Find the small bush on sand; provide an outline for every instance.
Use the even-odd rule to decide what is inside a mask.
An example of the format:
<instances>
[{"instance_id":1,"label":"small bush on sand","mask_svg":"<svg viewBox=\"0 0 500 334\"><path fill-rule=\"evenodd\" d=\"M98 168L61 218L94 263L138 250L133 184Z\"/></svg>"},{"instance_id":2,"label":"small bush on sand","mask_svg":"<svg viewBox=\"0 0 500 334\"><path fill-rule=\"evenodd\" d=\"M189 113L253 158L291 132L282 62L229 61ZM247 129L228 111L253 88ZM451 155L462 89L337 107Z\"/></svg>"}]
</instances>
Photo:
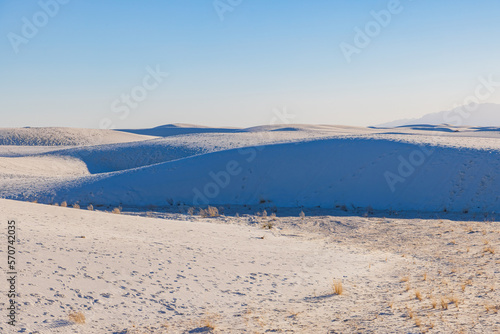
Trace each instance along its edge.
<instances>
[{"instance_id":1,"label":"small bush on sand","mask_svg":"<svg viewBox=\"0 0 500 334\"><path fill-rule=\"evenodd\" d=\"M302 211L301 210L299 217L300 215L300 217L302 220L305 219L305 213Z\"/></svg>"},{"instance_id":2,"label":"small bush on sand","mask_svg":"<svg viewBox=\"0 0 500 334\"><path fill-rule=\"evenodd\" d=\"M416 290L415 293L416 300L417 299L420 301L422 301L423 298L421 292L418 290Z\"/></svg>"},{"instance_id":3,"label":"small bush on sand","mask_svg":"<svg viewBox=\"0 0 500 334\"><path fill-rule=\"evenodd\" d=\"M440 302L442 309L447 310L448 308L448 303L443 296L442 298L441 296Z\"/></svg>"},{"instance_id":4,"label":"small bush on sand","mask_svg":"<svg viewBox=\"0 0 500 334\"><path fill-rule=\"evenodd\" d=\"M65 201L63 201L60 206L63 207L67 207L67 202Z\"/></svg>"},{"instance_id":5,"label":"small bush on sand","mask_svg":"<svg viewBox=\"0 0 500 334\"><path fill-rule=\"evenodd\" d=\"M84 324L86 319L85 318L84 314L81 312L71 312L69 315L69 317L70 321L71 321L78 324Z\"/></svg>"},{"instance_id":6,"label":"small bush on sand","mask_svg":"<svg viewBox=\"0 0 500 334\"><path fill-rule=\"evenodd\" d=\"M121 208L117 207L118 208L114 208L112 212L114 214L121 214Z\"/></svg>"},{"instance_id":7,"label":"small bush on sand","mask_svg":"<svg viewBox=\"0 0 500 334\"><path fill-rule=\"evenodd\" d=\"M333 293L337 295L341 295L343 293L343 289L342 282L339 280L333 280L332 287Z\"/></svg>"},{"instance_id":8,"label":"small bush on sand","mask_svg":"<svg viewBox=\"0 0 500 334\"><path fill-rule=\"evenodd\" d=\"M264 222L262 226L263 229L269 229L269 230L273 228L274 226L273 222L271 221L267 221L269 222Z\"/></svg>"},{"instance_id":9,"label":"small bush on sand","mask_svg":"<svg viewBox=\"0 0 500 334\"><path fill-rule=\"evenodd\" d=\"M78 203L75 203L71 206L76 209L80 209L80 207Z\"/></svg>"},{"instance_id":10,"label":"small bush on sand","mask_svg":"<svg viewBox=\"0 0 500 334\"><path fill-rule=\"evenodd\" d=\"M188 215L193 216L194 214L195 208L193 207L189 207L187 211Z\"/></svg>"},{"instance_id":11,"label":"small bush on sand","mask_svg":"<svg viewBox=\"0 0 500 334\"><path fill-rule=\"evenodd\" d=\"M91 204L86 208L90 211L93 211L94 209L92 204Z\"/></svg>"},{"instance_id":12,"label":"small bush on sand","mask_svg":"<svg viewBox=\"0 0 500 334\"><path fill-rule=\"evenodd\" d=\"M219 212L217 208L215 207L208 206L208 208L206 209L200 209L199 215L200 214L203 218L212 217L217 217L219 216Z\"/></svg>"}]
</instances>

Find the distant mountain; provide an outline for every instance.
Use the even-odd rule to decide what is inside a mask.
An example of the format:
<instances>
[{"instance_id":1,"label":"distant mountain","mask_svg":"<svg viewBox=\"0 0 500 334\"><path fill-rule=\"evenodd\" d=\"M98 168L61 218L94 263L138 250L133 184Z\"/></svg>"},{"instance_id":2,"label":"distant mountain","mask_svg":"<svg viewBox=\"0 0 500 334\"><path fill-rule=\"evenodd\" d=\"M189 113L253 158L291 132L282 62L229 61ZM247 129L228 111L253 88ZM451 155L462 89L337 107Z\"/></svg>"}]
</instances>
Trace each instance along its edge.
<instances>
[{"instance_id":1,"label":"distant mountain","mask_svg":"<svg viewBox=\"0 0 500 334\"><path fill-rule=\"evenodd\" d=\"M473 126L488 127L493 126L500 127L500 104L486 103L467 109L467 107L463 106L450 110L427 114L420 118L412 119L402 119L377 125L377 127L394 127L408 125L426 124L435 125L446 124L454 126Z\"/></svg>"}]
</instances>

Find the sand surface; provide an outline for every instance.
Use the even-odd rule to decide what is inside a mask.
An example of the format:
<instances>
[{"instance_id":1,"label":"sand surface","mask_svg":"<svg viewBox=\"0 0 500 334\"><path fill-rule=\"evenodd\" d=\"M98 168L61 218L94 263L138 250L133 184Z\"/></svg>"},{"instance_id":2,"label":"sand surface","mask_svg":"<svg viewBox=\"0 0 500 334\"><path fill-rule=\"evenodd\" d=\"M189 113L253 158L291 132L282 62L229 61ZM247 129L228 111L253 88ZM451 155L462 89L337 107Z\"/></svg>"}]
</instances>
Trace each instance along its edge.
<instances>
[{"instance_id":1,"label":"sand surface","mask_svg":"<svg viewBox=\"0 0 500 334\"><path fill-rule=\"evenodd\" d=\"M20 332L39 333L194 333L213 330L222 333L247 332L343 333L356 332L368 333L435 332L495 333L499 331L500 295L498 291L499 269L500 224L494 222L470 222L441 219L416 219L339 216L283 217L256 216L205 218L198 216L170 215L177 220L167 219L151 211L148 218L5 200L0 200L2 216L19 220L19 272ZM86 324L76 324L69 320L70 312L83 312ZM341 280L343 287L342 295L333 294L332 280ZM270 230L261 228L270 222L273 226ZM1 302L5 303L5 291L1 290ZM2 332L9 329L2 323ZM486 251L490 246L496 253ZM447 310L441 305L442 297Z\"/></svg>"}]
</instances>

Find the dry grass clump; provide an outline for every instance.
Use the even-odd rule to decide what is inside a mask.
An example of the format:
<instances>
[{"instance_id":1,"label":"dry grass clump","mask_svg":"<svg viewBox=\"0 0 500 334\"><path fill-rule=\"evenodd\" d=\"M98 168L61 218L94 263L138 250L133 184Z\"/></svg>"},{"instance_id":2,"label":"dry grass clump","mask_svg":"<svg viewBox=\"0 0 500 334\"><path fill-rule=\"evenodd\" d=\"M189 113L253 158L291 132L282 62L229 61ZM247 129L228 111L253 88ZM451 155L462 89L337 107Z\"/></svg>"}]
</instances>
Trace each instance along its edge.
<instances>
[{"instance_id":1,"label":"dry grass clump","mask_svg":"<svg viewBox=\"0 0 500 334\"><path fill-rule=\"evenodd\" d=\"M449 298L449 301L454 303L457 308L458 308L459 300L456 296L453 296Z\"/></svg>"},{"instance_id":2,"label":"dry grass clump","mask_svg":"<svg viewBox=\"0 0 500 334\"><path fill-rule=\"evenodd\" d=\"M86 320L84 314L81 312L71 312L69 315L69 320L75 323L80 324L84 324Z\"/></svg>"},{"instance_id":3,"label":"dry grass clump","mask_svg":"<svg viewBox=\"0 0 500 334\"><path fill-rule=\"evenodd\" d=\"M209 319L204 319L202 323L202 327L207 328L211 330L215 330L215 328L216 328L214 323Z\"/></svg>"},{"instance_id":4,"label":"dry grass clump","mask_svg":"<svg viewBox=\"0 0 500 334\"><path fill-rule=\"evenodd\" d=\"M195 208L193 207L189 207L187 211L188 215L193 216L194 214Z\"/></svg>"},{"instance_id":5,"label":"dry grass clump","mask_svg":"<svg viewBox=\"0 0 500 334\"><path fill-rule=\"evenodd\" d=\"M208 206L208 208L206 209L200 209L199 215L204 218L211 217L219 217L219 211L216 207Z\"/></svg>"},{"instance_id":6,"label":"dry grass clump","mask_svg":"<svg viewBox=\"0 0 500 334\"><path fill-rule=\"evenodd\" d=\"M447 310L448 308L448 303L443 296L442 296L440 300L440 302L442 309Z\"/></svg>"},{"instance_id":7,"label":"dry grass clump","mask_svg":"<svg viewBox=\"0 0 500 334\"><path fill-rule=\"evenodd\" d=\"M121 208L117 207L118 208L114 208L112 212L114 214L121 214Z\"/></svg>"},{"instance_id":8,"label":"dry grass clump","mask_svg":"<svg viewBox=\"0 0 500 334\"><path fill-rule=\"evenodd\" d=\"M211 314L209 312L203 320L201 320L200 326L203 328L208 329L211 331L215 330L216 328L215 320L216 321L221 316L218 314Z\"/></svg>"},{"instance_id":9,"label":"dry grass clump","mask_svg":"<svg viewBox=\"0 0 500 334\"><path fill-rule=\"evenodd\" d=\"M415 317L414 321L416 326L420 328L421 326L422 328L422 323L420 319L416 317Z\"/></svg>"},{"instance_id":10,"label":"dry grass clump","mask_svg":"<svg viewBox=\"0 0 500 334\"><path fill-rule=\"evenodd\" d=\"M299 215L299 216L302 220L305 219L305 214L302 210Z\"/></svg>"},{"instance_id":11,"label":"dry grass clump","mask_svg":"<svg viewBox=\"0 0 500 334\"><path fill-rule=\"evenodd\" d=\"M483 250L484 253L488 253L488 252L492 254L495 254L495 250L490 246L486 247Z\"/></svg>"},{"instance_id":12,"label":"dry grass clump","mask_svg":"<svg viewBox=\"0 0 500 334\"><path fill-rule=\"evenodd\" d=\"M421 292L418 290L416 290L415 293L415 297L420 301L424 300L423 299Z\"/></svg>"},{"instance_id":13,"label":"dry grass clump","mask_svg":"<svg viewBox=\"0 0 500 334\"><path fill-rule=\"evenodd\" d=\"M274 226L273 222L271 221L266 221L268 222L264 222L262 226L263 229L269 229L269 230L273 228Z\"/></svg>"},{"instance_id":14,"label":"dry grass clump","mask_svg":"<svg viewBox=\"0 0 500 334\"><path fill-rule=\"evenodd\" d=\"M87 206L87 208L89 211L93 211L94 209L92 204L91 204Z\"/></svg>"},{"instance_id":15,"label":"dry grass clump","mask_svg":"<svg viewBox=\"0 0 500 334\"><path fill-rule=\"evenodd\" d=\"M64 201L59 205L62 207L67 207L67 203L68 202Z\"/></svg>"},{"instance_id":16,"label":"dry grass clump","mask_svg":"<svg viewBox=\"0 0 500 334\"><path fill-rule=\"evenodd\" d=\"M431 302L432 307L434 310L437 306L437 301L433 298L432 297Z\"/></svg>"},{"instance_id":17,"label":"dry grass clump","mask_svg":"<svg viewBox=\"0 0 500 334\"><path fill-rule=\"evenodd\" d=\"M342 282L339 280L333 280L332 286L332 290L335 295L341 295L343 293L343 289Z\"/></svg>"},{"instance_id":18,"label":"dry grass clump","mask_svg":"<svg viewBox=\"0 0 500 334\"><path fill-rule=\"evenodd\" d=\"M500 305L496 305L495 307L495 305L485 304L484 307L485 305L486 312L488 312L492 311L494 313L498 313L499 309L500 309Z\"/></svg>"},{"instance_id":19,"label":"dry grass clump","mask_svg":"<svg viewBox=\"0 0 500 334\"><path fill-rule=\"evenodd\" d=\"M76 209L80 209L80 205L77 203L75 203L71 206Z\"/></svg>"},{"instance_id":20,"label":"dry grass clump","mask_svg":"<svg viewBox=\"0 0 500 334\"><path fill-rule=\"evenodd\" d=\"M408 311L408 316L410 319L414 319L415 318L415 314L411 308L407 306L406 307Z\"/></svg>"}]
</instances>

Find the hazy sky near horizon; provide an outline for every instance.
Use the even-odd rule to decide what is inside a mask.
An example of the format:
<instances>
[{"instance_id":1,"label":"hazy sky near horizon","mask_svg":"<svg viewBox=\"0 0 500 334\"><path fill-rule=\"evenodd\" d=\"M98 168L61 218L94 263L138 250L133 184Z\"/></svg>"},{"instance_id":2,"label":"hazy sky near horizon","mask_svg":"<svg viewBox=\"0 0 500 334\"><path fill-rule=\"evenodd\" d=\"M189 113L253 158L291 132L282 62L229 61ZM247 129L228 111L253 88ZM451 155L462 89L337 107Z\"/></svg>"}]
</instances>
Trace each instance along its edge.
<instances>
[{"instance_id":1,"label":"hazy sky near horizon","mask_svg":"<svg viewBox=\"0 0 500 334\"><path fill-rule=\"evenodd\" d=\"M1 127L48 126L139 128L171 123L190 123L213 126L248 126L268 124L276 119L274 111L286 109L292 123L311 123L357 125L365 126L450 109L474 94L482 76L500 82L500 46L498 42L500 7L499 1L427 0L375 1L329 0L304 1L234 0L199 1L179 0L125 1L70 0L11 1L0 0L0 83L2 94L0 101ZM500 103L500 87L479 102Z\"/></svg>"}]
</instances>

